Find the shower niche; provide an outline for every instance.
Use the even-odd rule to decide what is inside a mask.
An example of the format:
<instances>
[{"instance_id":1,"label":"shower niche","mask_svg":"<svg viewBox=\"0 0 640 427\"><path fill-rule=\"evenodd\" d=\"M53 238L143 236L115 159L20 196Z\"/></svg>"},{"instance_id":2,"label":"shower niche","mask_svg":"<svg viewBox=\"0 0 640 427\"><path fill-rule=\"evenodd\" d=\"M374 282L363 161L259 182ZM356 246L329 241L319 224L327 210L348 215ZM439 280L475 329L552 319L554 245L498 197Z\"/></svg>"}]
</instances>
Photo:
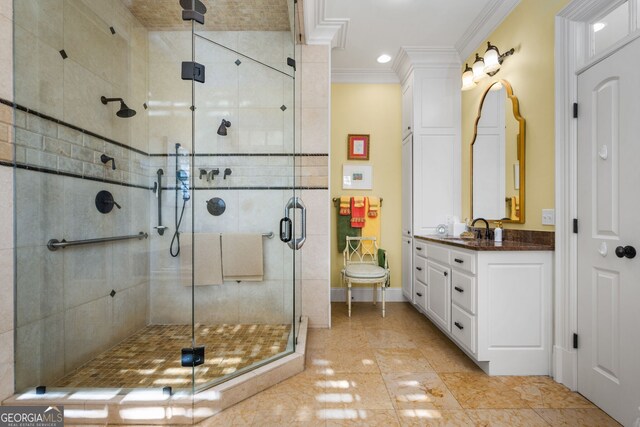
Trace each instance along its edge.
<instances>
[{"instance_id":1,"label":"shower niche","mask_svg":"<svg viewBox=\"0 0 640 427\"><path fill-rule=\"evenodd\" d=\"M205 3L106 0L102 2L14 0L16 152L16 392L23 392L45 385L47 392L75 389L166 390L196 393L294 353L301 313L298 253L275 237L287 200L301 196L296 175L295 6L293 0L269 1L270 17L262 20L260 7L246 3L243 14L256 19L245 19L220 5L214 18ZM198 243L207 239L223 241L250 235L260 236L260 255L246 253L251 268L261 260L260 272L239 280L223 276L217 282L203 273L225 256ZM183 350L204 347L203 363L181 364ZM63 251L49 251L46 244L52 237L69 242L96 240L96 244L67 245ZM184 63L201 64L199 78L183 79ZM110 238L147 233L149 238L118 240ZM203 180L199 170L219 172ZM294 230L302 231L293 212Z\"/></svg>"}]
</instances>

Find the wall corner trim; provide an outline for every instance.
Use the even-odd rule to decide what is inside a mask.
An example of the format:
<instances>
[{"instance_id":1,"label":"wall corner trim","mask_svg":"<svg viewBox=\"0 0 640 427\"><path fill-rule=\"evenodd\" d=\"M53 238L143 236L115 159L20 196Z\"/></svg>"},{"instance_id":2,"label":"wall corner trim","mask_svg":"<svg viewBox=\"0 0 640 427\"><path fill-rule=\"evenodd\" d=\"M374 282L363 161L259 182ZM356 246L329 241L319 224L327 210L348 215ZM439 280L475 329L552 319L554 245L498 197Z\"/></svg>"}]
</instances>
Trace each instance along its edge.
<instances>
[{"instance_id":1,"label":"wall corner trim","mask_svg":"<svg viewBox=\"0 0 640 427\"><path fill-rule=\"evenodd\" d=\"M520 2L520 0L490 0L487 4L481 11L473 22L469 26L466 31L455 44L455 47L458 52L462 62L473 52L477 49L480 44L484 40L495 30Z\"/></svg>"},{"instance_id":2,"label":"wall corner trim","mask_svg":"<svg viewBox=\"0 0 640 427\"><path fill-rule=\"evenodd\" d=\"M349 18L326 18L326 4L325 0L305 0L303 13L304 15L304 30L306 43L311 45L328 44L333 48L345 48L349 23Z\"/></svg>"}]
</instances>

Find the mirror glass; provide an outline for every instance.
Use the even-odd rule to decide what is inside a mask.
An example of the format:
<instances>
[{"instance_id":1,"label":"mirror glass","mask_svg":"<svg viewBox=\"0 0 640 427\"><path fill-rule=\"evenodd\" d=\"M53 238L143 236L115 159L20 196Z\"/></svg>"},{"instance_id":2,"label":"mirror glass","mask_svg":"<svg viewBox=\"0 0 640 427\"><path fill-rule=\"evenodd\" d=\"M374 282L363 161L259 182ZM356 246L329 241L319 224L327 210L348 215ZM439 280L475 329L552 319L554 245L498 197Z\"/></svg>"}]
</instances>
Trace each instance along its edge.
<instances>
[{"instance_id":1,"label":"mirror glass","mask_svg":"<svg viewBox=\"0 0 640 427\"><path fill-rule=\"evenodd\" d=\"M471 147L472 182L471 187L471 213L473 218L484 218L488 220L501 220L505 222L524 223L524 202L525 184L524 180L525 158L525 122L519 113L518 99L514 96L512 87L506 80L500 80L489 87L482 98L476 123L474 137Z\"/></svg>"}]
</instances>

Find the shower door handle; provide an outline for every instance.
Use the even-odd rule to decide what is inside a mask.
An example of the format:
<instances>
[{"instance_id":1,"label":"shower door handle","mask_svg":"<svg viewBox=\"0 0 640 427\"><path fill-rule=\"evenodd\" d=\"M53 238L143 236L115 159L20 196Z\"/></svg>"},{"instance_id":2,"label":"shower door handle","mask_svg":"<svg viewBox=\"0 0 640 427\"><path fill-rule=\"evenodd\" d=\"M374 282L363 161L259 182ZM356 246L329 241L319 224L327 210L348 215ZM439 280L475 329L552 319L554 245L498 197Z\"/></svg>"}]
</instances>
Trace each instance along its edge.
<instances>
[{"instance_id":1,"label":"shower door handle","mask_svg":"<svg viewBox=\"0 0 640 427\"><path fill-rule=\"evenodd\" d=\"M280 220L280 237L281 241L287 243L291 241L292 237L292 222L290 218L286 217L285 217Z\"/></svg>"},{"instance_id":2,"label":"shower door handle","mask_svg":"<svg viewBox=\"0 0 640 427\"><path fill-rule=\"evenodd\" d=\"M306 240L306 207L301 198L299 197L292 197L288 202L285 208L285 217L281 221L287 220L291 225L290 212L291 209L301 209L301 233L300 237L293 239L291 237L292 233L288 233L290 237L287 243L291 249L298 250L303 246ZM281 235L282 237L282 230Z\"/></svg>"}]
</instances>

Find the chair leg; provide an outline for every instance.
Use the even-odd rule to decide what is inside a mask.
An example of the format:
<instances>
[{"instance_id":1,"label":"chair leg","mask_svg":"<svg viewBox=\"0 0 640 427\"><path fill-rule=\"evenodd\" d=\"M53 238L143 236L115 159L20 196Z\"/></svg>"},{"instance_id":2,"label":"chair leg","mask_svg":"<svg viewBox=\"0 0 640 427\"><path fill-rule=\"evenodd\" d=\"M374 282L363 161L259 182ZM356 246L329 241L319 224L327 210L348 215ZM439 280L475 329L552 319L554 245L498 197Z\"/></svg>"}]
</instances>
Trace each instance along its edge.
<instances>
[{"instance_id":1,"label":"chair leg","mask_svg":"<svg viewBox=\"0 0 640 427\"><path fill-rule=\"evenodd\" d=\"M374 306L377 305L377 284L373 284L373 304Z\"/></svg>"},{"instance_id":2,"label":"chair leg","mask_svg":"<svg viewBox=\"0 0 640 427\"><path fill-rule=\"evenodd\" d=\"M348 317L351 317L351 284L349 281L347 285L348 287L347 295L348 313Z\"/></svg>"},{"instance_id":3,"label":"chair leg","mask_svg":"<svg viewBox=\"0 0 640 427\"><path fill-rule=\"evenodd\" d=\"M382 317L384 318L386 313L385 312L385 300L386 288L384 284L381 286L382 290Z\"/></svg>"}]
</instances>

